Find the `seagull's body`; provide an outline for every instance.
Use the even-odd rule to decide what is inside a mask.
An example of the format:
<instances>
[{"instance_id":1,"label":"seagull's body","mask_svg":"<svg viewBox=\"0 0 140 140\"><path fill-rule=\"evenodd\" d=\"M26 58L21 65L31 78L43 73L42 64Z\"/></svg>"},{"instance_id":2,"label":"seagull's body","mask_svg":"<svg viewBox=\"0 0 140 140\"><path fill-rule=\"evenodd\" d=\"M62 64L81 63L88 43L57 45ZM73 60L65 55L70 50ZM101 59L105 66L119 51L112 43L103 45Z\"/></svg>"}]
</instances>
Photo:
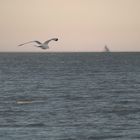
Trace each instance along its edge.
<instances>
[{"instance_id":1,"label":"seagull's body","mask_svg":"<svg viewBox=\"0 0 140 140\"><path fill-rule=\"evenodd\" d=\"M34 46L39 47L43 49L48 49L49 47L49 45L48 45L50 41L54 40L52 41L58 41L58 38L53 38L51 39L50 39L46 41L44 43L40 43L42 42L36 40L34 41L30 41L19 45L17 46L21 46L26 45L26 44L36 42L34 43L39 44Z\"/></svg>"}]
</instances>

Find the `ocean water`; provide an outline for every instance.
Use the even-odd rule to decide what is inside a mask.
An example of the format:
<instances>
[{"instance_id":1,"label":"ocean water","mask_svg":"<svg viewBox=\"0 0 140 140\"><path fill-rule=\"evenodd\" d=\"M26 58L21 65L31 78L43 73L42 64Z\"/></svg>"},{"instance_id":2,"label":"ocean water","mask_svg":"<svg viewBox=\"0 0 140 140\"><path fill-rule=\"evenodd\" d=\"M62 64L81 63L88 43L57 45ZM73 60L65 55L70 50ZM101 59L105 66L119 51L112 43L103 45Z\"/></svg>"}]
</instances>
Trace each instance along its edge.
<instances>
[{"instance_id":1,"label":"ocean water","mask_svg":"<svg viewBox=\"0 0 140 140\"><path fill-rule=\"evenodd\" d=\"M140 53L0 53L0 140L77 140L140 140Z\"/></svg>"}]
</instances>

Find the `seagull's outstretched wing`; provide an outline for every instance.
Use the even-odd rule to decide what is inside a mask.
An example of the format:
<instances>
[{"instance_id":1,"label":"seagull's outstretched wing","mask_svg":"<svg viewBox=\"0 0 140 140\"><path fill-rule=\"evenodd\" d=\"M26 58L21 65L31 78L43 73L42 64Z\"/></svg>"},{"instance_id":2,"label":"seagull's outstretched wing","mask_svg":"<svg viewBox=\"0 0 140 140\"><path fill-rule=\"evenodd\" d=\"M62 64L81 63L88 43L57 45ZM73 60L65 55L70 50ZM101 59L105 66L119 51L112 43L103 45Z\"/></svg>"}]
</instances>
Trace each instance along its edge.
<instances>
[{"instance_id":1,"label":"seagull's outstretched wing","mask_svg":"<svg viewBox=\"0 0 140 140\"><path fill-rule=\"evenodd\" d=\"M43 44L41 42L34 40L36 41L31 41L18 45L19 46L25 45L26 44L35 42L36 43L40 45Z\"/></svg>"},{"instance_id":2,"label":"seagull's outstretched wing","mask_svg":"<svg viewBox=\"0 0 140 140\"><path fill-rule=\"evenodd\" d=\"M51 41L53 40L54 41L58 41L58 38L54 38L50 39L44 42L43 44L47 44Z\"/></svg>"}]
</instances>

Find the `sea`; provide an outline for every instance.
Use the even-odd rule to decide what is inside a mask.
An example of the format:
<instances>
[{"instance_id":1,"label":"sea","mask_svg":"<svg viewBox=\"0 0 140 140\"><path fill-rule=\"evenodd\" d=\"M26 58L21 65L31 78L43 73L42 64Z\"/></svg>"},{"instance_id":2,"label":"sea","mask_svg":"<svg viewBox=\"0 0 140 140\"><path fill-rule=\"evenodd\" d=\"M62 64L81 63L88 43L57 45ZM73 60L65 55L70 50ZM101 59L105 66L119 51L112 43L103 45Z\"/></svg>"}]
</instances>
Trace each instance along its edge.
<instances>
[{"instance_id":1,"label":"sea","mask_svg":"<svg viewBox=\"0 0 140 140\"><path fill-rule=\"evenodd\" d=\"M0 53L0 140L140 140L140 53L128 53L112 53L114 52L106 53L94 53L90 52L72 53L50 53Z\"/></svg>"}]
</instances>

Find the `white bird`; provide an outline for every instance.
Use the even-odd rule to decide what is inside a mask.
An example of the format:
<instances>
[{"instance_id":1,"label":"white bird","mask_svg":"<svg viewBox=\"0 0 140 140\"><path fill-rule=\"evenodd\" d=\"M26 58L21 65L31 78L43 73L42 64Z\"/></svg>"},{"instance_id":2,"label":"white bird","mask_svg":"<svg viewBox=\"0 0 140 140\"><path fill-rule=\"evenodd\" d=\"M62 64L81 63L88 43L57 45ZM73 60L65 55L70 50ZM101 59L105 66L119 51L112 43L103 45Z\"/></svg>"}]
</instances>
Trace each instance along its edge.
<instances>
[{"instance_id":1,"label":"white bird","mask_svg":"<svg viewBox=\"0 0 140 140\"><path fill-rule=\"evenodd\" d=\"M35 45L33 46L39 47L43 49L48 49L49 48L49 44L48 46L49 42L53 40L54 41L58 41L58 38L53 38L51 39L50 39L46 41L44 43L40 43L42 42L36 40L34 41L30 41L19 45L17 46L22 46L29 43L33 43L34 42L38 44L39 45Z\"/></svg>"}]
</instances>

